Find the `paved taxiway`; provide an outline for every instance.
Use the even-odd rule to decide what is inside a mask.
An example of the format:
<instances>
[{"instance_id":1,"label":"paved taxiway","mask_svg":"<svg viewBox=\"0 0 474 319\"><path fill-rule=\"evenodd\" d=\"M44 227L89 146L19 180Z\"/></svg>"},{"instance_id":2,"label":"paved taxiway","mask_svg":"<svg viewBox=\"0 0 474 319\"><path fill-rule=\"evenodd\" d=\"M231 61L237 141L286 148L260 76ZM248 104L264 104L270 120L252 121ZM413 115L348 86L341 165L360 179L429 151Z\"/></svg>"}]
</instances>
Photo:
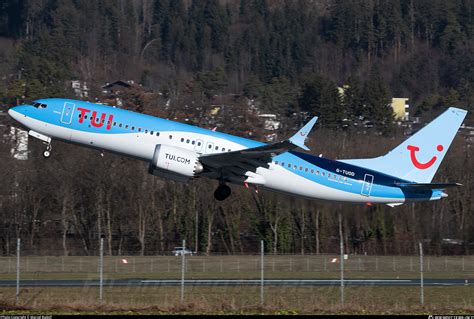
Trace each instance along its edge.
<instances>
[{"instance_id":1,"label":"paved taxiway","mask_svg":"<svg viewBox=\"0 0 474 319\"><path fill-rule=\"evenodd\" d=\"M71 287L100 286L99 280L20 280L20 286L25 287ZM420 279L344 279L344 285L349 286L409 286L420 285ZM181 285L181 279L152 280L150 279L119 279L115 280L103 280L103 286L177 286ZM340 280L336 279L265 279L263 285L282 286L323 286L340 285ZM184 281L185 286L216 286L261 285L261 279L197 279L191 280L189 279ZM471 285L474 283L474 279L424 279L424 286L456 286ZM16 280L0 280L0 287L12 287L16 286Z\"/></svg>"}]
</instances>

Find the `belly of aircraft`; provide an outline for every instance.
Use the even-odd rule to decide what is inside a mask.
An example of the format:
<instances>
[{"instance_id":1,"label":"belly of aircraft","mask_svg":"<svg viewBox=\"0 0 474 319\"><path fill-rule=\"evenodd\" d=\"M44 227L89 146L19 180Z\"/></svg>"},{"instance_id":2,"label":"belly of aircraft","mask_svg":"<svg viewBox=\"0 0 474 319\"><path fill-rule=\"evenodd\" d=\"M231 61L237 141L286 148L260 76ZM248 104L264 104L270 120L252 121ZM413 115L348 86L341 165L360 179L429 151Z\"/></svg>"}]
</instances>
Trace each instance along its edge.
<instances>
[{"instance_id":1,"label":"belly of aircraft","mask_svg":"<svg viewBox=\"0 0 474 319\"><path fill-rule=\"evenodd\" d=\"M257 169L257 173L263 176L265 183L264 187L270 189L299 196L324 200L333 200L346 202L365 203L401 203L405 202L405 198L397 198L373 196L365 196L358 193L344 191L339 189L320 184L315 181L305 178L286 169L278 165L271 165L270 169L265 169L261 168Z\"/></svg>"}]
</instances>

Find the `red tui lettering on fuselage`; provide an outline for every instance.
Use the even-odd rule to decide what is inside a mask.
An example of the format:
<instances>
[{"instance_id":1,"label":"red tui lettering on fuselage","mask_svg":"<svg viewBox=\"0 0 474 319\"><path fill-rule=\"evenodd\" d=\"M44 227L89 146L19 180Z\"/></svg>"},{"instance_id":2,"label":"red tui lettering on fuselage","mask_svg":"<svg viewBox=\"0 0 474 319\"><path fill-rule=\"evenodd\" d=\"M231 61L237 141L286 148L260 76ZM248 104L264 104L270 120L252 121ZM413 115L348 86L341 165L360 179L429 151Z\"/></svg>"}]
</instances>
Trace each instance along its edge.
<instances>
[{"instance_id":1,"label":"red tui lettering on fuselage","mask_svg":"<svg viewBox=\"0 0 474 319\"><path fill-rule=\"evenodd\" d=\"M107 115L106 113L102 113L98 122L96 121L97 115L97 111L93 111L91 117L91 124L95 127L99 128L103 126L105 122L105 119ZM87 113L91 112L91 110L83 108L76 109L80 112L79 123L83 123L85 117ZM111 113L108 117L106 128L108 130L112 129L111 128L113 119L113 115Z\"/></svg>"}]
</instances>

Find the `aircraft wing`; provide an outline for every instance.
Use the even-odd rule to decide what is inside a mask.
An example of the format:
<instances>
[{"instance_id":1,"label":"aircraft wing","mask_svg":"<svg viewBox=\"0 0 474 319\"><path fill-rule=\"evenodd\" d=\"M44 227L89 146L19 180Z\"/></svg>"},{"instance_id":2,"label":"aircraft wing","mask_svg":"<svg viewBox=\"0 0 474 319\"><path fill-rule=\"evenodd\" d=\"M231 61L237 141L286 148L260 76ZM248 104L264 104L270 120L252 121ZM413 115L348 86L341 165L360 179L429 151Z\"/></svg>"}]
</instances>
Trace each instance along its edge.
<instances>
[{"instance_id":1,"label":"aircraft wing","mask_svg":"<svg viewBox=\"0 0 474 319\"><path fill-rule=\"evenodd\" d=\"M286 140L262 146L230 152L216 154L202 155L199 159L206 169L217 174L225 179L230 179L236 181L244 181L248 176L247 172L255 172L258 167L268 168L272 158L277 155L299 147L305 150L309 150L304 143L307 137L317 120L317 117L314 117L293 136Z\"/></svg>"}]
</instances>

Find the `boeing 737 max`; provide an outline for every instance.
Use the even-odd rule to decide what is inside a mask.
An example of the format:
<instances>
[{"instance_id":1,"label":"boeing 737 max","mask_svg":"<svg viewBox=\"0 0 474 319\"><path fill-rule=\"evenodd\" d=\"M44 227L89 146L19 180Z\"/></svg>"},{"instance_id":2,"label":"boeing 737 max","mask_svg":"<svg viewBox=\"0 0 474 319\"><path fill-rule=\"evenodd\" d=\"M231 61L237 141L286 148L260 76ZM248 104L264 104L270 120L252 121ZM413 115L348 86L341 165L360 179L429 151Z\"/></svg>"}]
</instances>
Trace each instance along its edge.
<instances>
[{"instance_id":1,"label":"boeing 737 max","mask_svg":"<svg viewBox=\"0 0 474 319\"><path fill-rule=\"evenodd\" d=\"M332 160L294 151L298 148L308 150L304 142L317 120L316 116L288 140L268 144L108 106L75 100L59 99L41 99L29 104L11 108L8 112L14 119L30 129L28 134L48 144L43 156L50 157L52 139L60 140L141 159L149 163L149 172L154 175L183 182L192 178L205 177L218 180L219 184L214 194L217 200L224 200L232 193L227 183L258 187L308 198L355 203L383 203L393 206L412 201L437 200L447 196L443 189L460 184L431 182L458 129L468 111L452 107L384 156L367 159Z\"/></svg>"}]
</instances>

